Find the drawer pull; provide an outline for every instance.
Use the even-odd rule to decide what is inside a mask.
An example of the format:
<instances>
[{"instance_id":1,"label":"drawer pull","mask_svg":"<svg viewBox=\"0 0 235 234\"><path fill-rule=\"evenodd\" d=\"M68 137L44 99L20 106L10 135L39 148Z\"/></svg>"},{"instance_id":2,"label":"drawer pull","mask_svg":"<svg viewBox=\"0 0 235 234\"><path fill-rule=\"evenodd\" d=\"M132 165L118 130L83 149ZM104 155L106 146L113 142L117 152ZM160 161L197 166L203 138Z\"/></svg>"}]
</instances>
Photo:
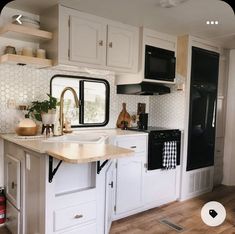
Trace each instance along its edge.
<instances>
[{"instance_id":1,"label":"drawer pull","mask_svg":"<svg viewBox=\"0 0 235 234\"><path fill-rule=\"evenodd\" d=\"M135 149L138 147L136 146L132 146L129 148Z\"/></svg>"},{"instance_id":2,"label":"drawer pull","mask_svg":"<svg viewBox=\"0 0 235 234\"><path fill-rule=\"evenodd\" d=\"M83 218L83 215L75 215L74 218L77 219Z\"/></svg>"}]
</instances>

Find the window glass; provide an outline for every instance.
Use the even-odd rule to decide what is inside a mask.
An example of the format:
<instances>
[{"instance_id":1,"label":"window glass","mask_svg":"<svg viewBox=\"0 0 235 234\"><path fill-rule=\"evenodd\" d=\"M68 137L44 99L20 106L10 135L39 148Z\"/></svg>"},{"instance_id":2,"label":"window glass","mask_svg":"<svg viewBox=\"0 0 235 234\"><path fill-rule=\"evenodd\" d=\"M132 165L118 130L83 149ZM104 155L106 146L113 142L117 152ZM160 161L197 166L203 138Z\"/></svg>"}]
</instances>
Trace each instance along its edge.
<instances>
[{"instance_id":1,"label":"window glass","mask_svg":"<svg viewBox=\"0 0 235 234\"><path fill-rule=\"evenodd\" d=\"M106 96L106 87L104 83L98 83L94 81L94 82L85 81L84 84L84 123L103 123L105 120L105 116Z\"/></svg>"},{"instance_id":2,"label":"window glass","mask_svg":"<svg viewBox=\"0 0 235 234\"><path fill-rule=\"evenodd\" d=\"M66 87L72 87L76 92L81 104L79 108L75 108L75 104L73 94L69 91L66 92L64 98L64 118L70 121L73 128L74 127L103 126L107 124L109 119L109 83L105 80L83 77L69 76L57 75L51 78L51 95L59 99L62 91Z\"/></svg>"}]
</instances>

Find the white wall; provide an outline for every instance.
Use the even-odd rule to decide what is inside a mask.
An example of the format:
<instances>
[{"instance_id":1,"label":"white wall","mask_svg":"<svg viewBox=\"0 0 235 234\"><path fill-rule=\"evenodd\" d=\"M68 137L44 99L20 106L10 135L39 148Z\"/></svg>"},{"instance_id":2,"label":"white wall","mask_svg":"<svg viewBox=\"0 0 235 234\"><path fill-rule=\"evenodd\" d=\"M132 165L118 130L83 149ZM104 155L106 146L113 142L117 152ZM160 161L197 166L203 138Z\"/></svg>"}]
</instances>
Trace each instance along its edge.
<instances>
[{"instance_id":1,"label":"white wall","mask_svg":"<svg viewBox=\"0 0 235 234\"><path fill-rule=\"evenodd\" d=\"M224 165L223 170L224 172L223 179L222 183L226 185L235 185L235 168L234 170L235 162L235 143L234 145L235 139L235 101L234 97L235 85L235 50L231 50L230 52L229 71L228 80L227 101L226 125L225 130L225 135L224 156Z\"/></svg>"}]
</instances>

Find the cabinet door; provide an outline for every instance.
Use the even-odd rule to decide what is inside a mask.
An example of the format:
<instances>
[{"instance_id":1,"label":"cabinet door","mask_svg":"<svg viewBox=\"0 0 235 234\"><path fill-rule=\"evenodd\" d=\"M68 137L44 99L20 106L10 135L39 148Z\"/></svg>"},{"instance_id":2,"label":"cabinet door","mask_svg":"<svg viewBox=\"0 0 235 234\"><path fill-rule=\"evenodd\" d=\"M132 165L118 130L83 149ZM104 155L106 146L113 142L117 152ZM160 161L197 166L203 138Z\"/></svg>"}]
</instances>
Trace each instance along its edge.
<instances>
[{"instance_id":1,"label":"cabinet door","mask_svg":"<svg viewBox=\"0 0 235 234\"><path fill-rule=\"evenodd\" d=\"M20 232L20 213L14 206L10 204L11 203L7 201L6 205L7 213L7 218L6 225L9 231L13 234L19 234Z\"/></svg>"},{"instance_id":2,"label":"cabinet door","mask_svg":"<svg viewBox=\"0 0 235 234\"><path fill-rule=\"evenodd\" d=\"M107 234L109 233L112 222L114 207L114 163L112 163L109 167L107 171L106 172L106 193L105 204L105 234Z\"/></svg>"},{"instance_id":3,"label":"cabinet door","mask_svg":"<svg viewBox=\"0 0 235 234\"><path fill-rule=\"evenodd\" d=\"M108 35L107 62L107 66L119 68L130 69L133 67L134 63L134 59L138 62L138 57L134 58L134 51L135 38L136 34L134 31L127 28L123 28L118 26L110 25L108 27ZM138 50L138 47L135 49Z\"/></svg>"},{"instance_id":4,"label":"cabinet door","mask_svg":"<svg viewBox=\"0 0 235 234\"><path fill-rule=\"evenodd\" d=\"M76 62L93 64L100 65L105 65L106 39L106 25L101 22L91 19L90 20L72 16L70 16L70 60Z\"/></svg>"},{"instance_id":5,"label":"cabinet door","mask_svg":"<svg viewBox=\"0 0 235 234\"><path fill-rule=\"evenodd\" d=\"M165 201L174 200L176 199L176 185L177 187L176 178L177 178L176 173L177 173L176 169L174 170L157 170L149 171L145 172L144 177L144 187L143 191L144 195L144 201L146 204L151 203L155 203L159 202L160 203Z\"/></svg>"},{"instance_id":6,"label":"cabinet door","mask_svg":"<svg viewBox=\"0 0 235 234\"><path fill-rule=\"evenodd\" d=\"M7 154L5 157L5 179L6 191L6 195L9 200L16 208L20 209L20 161L17 159Z\"/></svg>"},{"instance_id":7,"label":"cabinet door","mask_svg":"<svg viewBox=\"0 0 235 234\"><path fill-rule=\"evenodd\" d=\"M142 177L143 165L143 161L142 157L138 154L137 153L134 157L130 157L126 158L118 159L117 166L117 179L116 184L117 182L116 188L117 186L116 195L116 213L119 214L131 211L138 208L142 206Z\"/></svg>"}]
</instances>

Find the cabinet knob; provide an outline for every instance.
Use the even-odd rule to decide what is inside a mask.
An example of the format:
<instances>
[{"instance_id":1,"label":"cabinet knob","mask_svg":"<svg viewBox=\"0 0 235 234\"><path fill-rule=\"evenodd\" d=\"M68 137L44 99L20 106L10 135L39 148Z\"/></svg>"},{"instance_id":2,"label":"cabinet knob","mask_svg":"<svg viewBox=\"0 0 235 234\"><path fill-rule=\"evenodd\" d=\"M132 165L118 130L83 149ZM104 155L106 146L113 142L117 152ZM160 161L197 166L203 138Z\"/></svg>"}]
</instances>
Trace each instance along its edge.
<instances>
[{"instance_id":1,"label":"cabinet knob","mask_svg":"<svg viewBox=\"0 0 235 234\"><path fill-rule=\"evenodd\" d=\"M103 40L100 40L99 42L99 46L103 46Z\"/></svg>"},{"instance_id":2,"label":"cabinet knob","mask_svg":"<svg viewBox=\"0 0 235 234\"><path fill-rule=\"evenodd\" d=\"M83 215L78 215L78 214L73 217L76 219L84 218L83 217Z\"/></svg>"},{"instance_id":3,"label":"cabinet knob","mask_svg":"<svg viewBox=\"0 0 235 234\"><path fill-rule=\"evenodd\" d=\"M113 43L111 41L109 44L109 48L112 48L113 47Z\"/></svg>"}]
</instances>

